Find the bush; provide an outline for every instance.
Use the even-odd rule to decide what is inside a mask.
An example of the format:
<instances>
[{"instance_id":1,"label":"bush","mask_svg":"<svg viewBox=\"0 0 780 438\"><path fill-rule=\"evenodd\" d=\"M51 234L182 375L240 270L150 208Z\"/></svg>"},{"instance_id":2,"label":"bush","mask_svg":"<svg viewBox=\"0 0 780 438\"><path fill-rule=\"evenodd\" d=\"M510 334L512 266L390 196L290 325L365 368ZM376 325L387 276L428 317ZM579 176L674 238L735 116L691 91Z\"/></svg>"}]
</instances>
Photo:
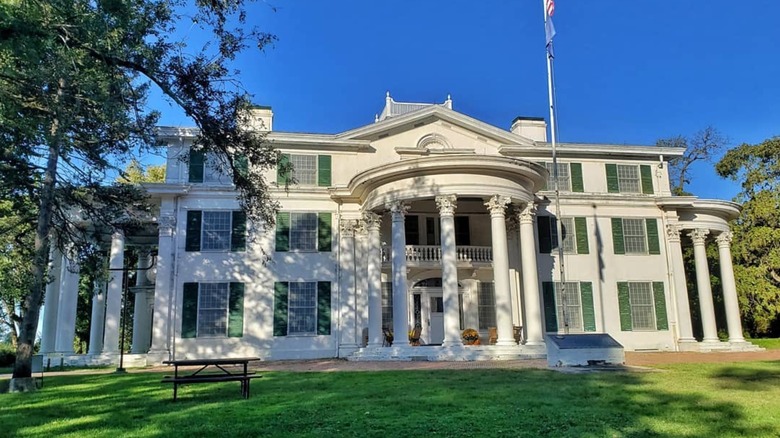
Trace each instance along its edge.
<instances>
[{"instance_id":1,"label":"bush","mask_svg":"<svg viewBox=\"0 0 780 438\"><path fill-rule=\"evenodd\" d=\"M8 367L13 366L16 356L16 351L10 343L0 343L0 367Z\"/></svg>"}]
</instances>

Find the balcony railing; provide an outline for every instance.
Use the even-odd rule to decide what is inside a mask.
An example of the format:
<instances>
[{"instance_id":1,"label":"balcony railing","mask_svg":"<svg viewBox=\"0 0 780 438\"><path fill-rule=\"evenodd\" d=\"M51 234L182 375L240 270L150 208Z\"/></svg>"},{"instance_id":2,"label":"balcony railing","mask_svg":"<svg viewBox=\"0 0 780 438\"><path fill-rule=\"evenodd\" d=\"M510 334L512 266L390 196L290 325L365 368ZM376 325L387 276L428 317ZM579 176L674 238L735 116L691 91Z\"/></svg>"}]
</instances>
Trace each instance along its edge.
<instances>
[{"instance_id":1,"label":"balcony railing","mask_svg":"<svg viewBox=\"0 0 780 438\"><path fill-rule=\"evenodd\" d=\"M431 262L436 263L441 262L441 247L437 245L407 245L405 249L406 257L406 261L410 263L422 263ZM483 263L488 263L492 262L492 247L486 246L456 246L456 258L457 262ZM382 258L383 262L391 262L391 247L382 247Z\"/></svg>"}]
</instances>

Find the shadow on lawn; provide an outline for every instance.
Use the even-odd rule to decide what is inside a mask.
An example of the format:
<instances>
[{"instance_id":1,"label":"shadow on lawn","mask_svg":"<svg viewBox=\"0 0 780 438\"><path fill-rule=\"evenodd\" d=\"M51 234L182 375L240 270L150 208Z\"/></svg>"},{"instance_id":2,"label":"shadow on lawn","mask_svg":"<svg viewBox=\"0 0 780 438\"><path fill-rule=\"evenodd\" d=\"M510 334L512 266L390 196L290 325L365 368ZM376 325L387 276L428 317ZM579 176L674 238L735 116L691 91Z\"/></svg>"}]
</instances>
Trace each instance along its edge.
<instances>
[{"instance_id":1,"label":"shadow on lawn","mask_svg":"<svg viewBox=\"0 0 780 438\"><path fill-rule=\"evenodd\" d=\"M728 400L728 396L712 397L697 388L681 391L684 380L664 380L664 375L621 373L568 375L544 370L482 370L312 373L266 373L263 379L253 383L251 399L241 400L237 385L198 385L181 388L179 403L171 403L172 389L159 383L161 374L148 374L52 377L40 393L9 395L0 411L0 422L15 436L49 435L54 436L262 436L306 435L329 436L423 436L432 434L454 436L686 436L690 437L775 435L780 431L771 425L752 425L745 415L746 407ZM718 381L744 380L739 367L719 369ZM776 384L778 375L770 372L764 383Z\"/></svg>"},{"instance_id":2,"label":"shadow on lawn","mask_svg":"<svg viewBox=\"0 0 780 438\"><path fill-rule=\"evenodd\" d=\"M719 379L722 388L750 391L765 391L780 387L780 362L772 362L777 366L773 369L756 369L745 365L725 367L714 374L715 378Z\"/></svg>"}]
</instances>

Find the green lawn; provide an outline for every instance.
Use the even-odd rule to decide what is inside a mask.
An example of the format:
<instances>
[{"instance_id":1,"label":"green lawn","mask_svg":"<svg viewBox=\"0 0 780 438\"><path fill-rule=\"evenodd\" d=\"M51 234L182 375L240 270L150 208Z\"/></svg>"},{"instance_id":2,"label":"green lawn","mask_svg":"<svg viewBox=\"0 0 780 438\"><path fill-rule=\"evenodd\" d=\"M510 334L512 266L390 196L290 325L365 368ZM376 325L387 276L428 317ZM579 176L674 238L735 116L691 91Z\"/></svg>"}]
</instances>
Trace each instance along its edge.
<instances>
[{"instance_id":1,"label":"green lawn","mask_svg":"<svg viewBox=\"0 0 780 438\"><path fill-rule=\"evenodd\" d=\"M773 349L780 349L780 338L762 338L760 339L749 339L750 342L754 344L764 348L768 350Z\"/></svg>"},{"instance_id":2,"label":"green lawn","mask_svg":"<svg viewBox=\"0 0 780 438\"><path fill-rule=\"evenodd\" d=\"M253 382L251 399L241 400L237 383L182 387L179 402L172 404L172 389L160 383L161 374L142 373L46 377L44 388L35 394L0 394L0 435L26 437L145 437L180 436L185 438L219 436L512 436L684 436L688 437L773 436L780 434L780 362L756 362L733 364L693 364L666 366L659 372L635 373L614 372L579 374L565 374L544 370L491 370L301 373L269 372Z\"/></svg>"}]
</instances>

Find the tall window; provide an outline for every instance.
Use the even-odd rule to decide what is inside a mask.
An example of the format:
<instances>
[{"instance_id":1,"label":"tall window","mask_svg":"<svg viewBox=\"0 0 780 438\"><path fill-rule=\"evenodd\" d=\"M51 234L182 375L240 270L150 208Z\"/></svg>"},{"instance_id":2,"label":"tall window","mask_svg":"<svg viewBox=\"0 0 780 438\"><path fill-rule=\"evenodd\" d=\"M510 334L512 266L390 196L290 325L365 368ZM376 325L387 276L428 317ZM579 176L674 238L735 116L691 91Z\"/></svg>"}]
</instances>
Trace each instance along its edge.
<instances>
[{"instance_id":1,"label":"tall window","mask_svg":"<svg viewBox=\"0 0 780 438\"><path fill-rule=\"evenodd\" d=\"M187 212L185 251L246 251L246 214L242 211L212 211L191 210Z\"/></svg>"},{"instance_id":2,"label":"tall window","mask_svg":"<svg viewBox=\"0 0 780 438\"><path fill-rule=\"evenodd\" d=\"M647 254L647 239L645 231L645 225L646 221L643 219L623 219L623 236L625 248L625 252L628 254Z\"/></svg>"},{"instance_id":3,"label":"tall window","mask_svg":"<svg viewBox=\"0 0 780 438\"><path fill-rule=\"evenodd\" d=\"M566 287L562 288L560 282L556 282L555 285L557 319L559 332L565 329L565 317L569 322L569 329L576 331L583 331L582 311L580 290L578 282L565 282Z\"/></svg>"},{"instance_id":4,"label":"tall window","mask_svg":"<svg viewBox=\"0 0 780 438\"><path fill-rule=\"evenodd\" d=\"M290 161L293 167L293 171L292 174L299 185L315 185L317 182L317 155L300 155L290 154Z\"/></svg>"},{"instance_id":5,"label":"tall window","mask_svg":"<svg viewBox=\"0 0 780 438\"><path fill-rule=\"evenodd\" d=\"M228 283L201 283L198 301L197 332L199 337L211 337L226 336L228 323L227 317L228 313Z\"/></svg>"},{"instance_id":6,"label":"tall window","mask_svg":"<svg viewBox=\"0 0 780 438\"><path fill-rule=\"evenodd\" d=\"M641 193L639 167L635 165L617 165L617 171L619 190L622 193Z\"/></svg>"},{"instance_id":7,"label":"tall window","mask_svg":"<svg viewBox=\"0 0 780 438\"><path fill-rule=\"evenodd\" d=\"M305 251L315 251L317 248L317 238L318 222L316 213L290 213L290 249Z\"/></svg>"},{"instance_id":8,"label":"tall window","mask_svg":"<svg viewBox=\"0 0 780 438\"><path fill-rule=\"evenodd\" d=\"M230 245L231 221L232 213L228 211L203 211L203 217L201 244L201 250L206 251L222 251L230 249Z\"/></svg>"},{"instance_id":9,"label":"tall window","mask_svg":"<svg viewBox=\"0 0 780 438\"><path fill-rule=\"evenodd\" d=\"M381 295L382 309L382 328L393 329L393 305L392 282L383 282L382 285Z\"/></svg>"},{"instance_id":10,"label":"tall window","mask_svg":"<svg viewBox=\"0 0 780 438\"><path fill-rule=\"evenodd\" d=\"M210 183L231 184L232 180L229 169L217 156L215 153L210 152L205 154L204 163L204 172L203 181L206 183Z\"/></svg>"},{"instance_id":11,"label":"tall window","mask_svg":"<svg viewBox=\"0 0 780 438\"><path fill-rule=\"evenodd\" d=\"M288 334L316 334L317 289L317 282L289 282L289 299Z\"/></svg>"},{"instance_id":12,"label":"tall window","mask_svg":"<svg viewBox=\"0 0 780 438\"><path fill-rule=\"evenodd\" d=\"M562 230L564 235L563 242L563 247L564 253L571 254L576 254L577 250L574 219L573 217L566 217L561 218L562 224ZM560 241L558 239L557 222L555 218L551 216L550 221L551 243L552 241L554 246Z\"/></svg>"},{"instance_id":13,"label":"tall window","mask_svg":"<svg viewBox=\"0 0 780 438\"><path fill-rule=\"evenodd\" d=\"M631 308L631 316L632 326L634 330L656 330L656 319L654 309L655 305L653 297L653 293L650 282L628 282L629 292L629 300Z\"/></svg>"},{"instance_id":14,"label":"tall window","mask_svg":"<svg viewBox=\"0 0 780 438\"><path fill-rule=\"evenodd\" d=\"M557 163L559 188L560 191L572 191L571 181L571 177L569 163ZM546 162L545 165L549 173L546 190L555 190L554 179L554 167L552 162Z\"/></svg>"},{"instance_id":15,"label":"tall window","mask_svg":"<svg viewBox=\"0 0 780 438\"><path fill-rule=\"evenodd\" d=\"M495 292L494 283L490 282L481 282L478 297L478 308L479 328L484 330L496 326Z\"/></svg>"}]
</instances>

